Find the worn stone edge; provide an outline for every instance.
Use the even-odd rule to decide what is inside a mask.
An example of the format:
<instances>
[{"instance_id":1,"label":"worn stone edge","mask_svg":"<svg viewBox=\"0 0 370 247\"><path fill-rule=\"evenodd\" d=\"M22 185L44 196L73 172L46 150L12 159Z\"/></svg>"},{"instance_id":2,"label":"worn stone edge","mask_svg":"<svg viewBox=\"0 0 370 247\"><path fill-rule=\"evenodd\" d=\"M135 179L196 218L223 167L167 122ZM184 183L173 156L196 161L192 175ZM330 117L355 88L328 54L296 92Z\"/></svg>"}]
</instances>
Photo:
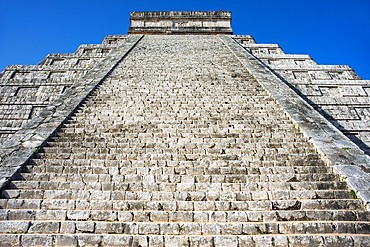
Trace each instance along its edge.
<instances>
[{"instance_id":1,"label":"worn stone edge","mask_svg":"<svg viewBox=\"0 0 370 247\"><path fill-rule=\"evenodd\" d=\"M103 81L137 44L142 39L143 35L129 35L129 38L121 45L117 47L105 58L100 62L84 76L74 82L72 86L65 91L62 95L48 106L37 116L19 130L10 138L3 142L0 146L0 190L9 182L9 179L21 169L43 145L78 108L83 102L92 92Z\"/></svg>"},{"instance_id":2,"label":"worn stone edge","mask_svg":"<svg viewBox=\"0 0 370 247\"><path fill-rule=\"evenodd\" d=\"M266 90L281 106L296 126L302 131L304 135L315 147L320 155L327 164L332 166L335 173L347 182L349 188L355 192L357 197L362 200L367 210L370 211L370 157L367 155L354 143L326 119L304 100L278 77L271 69L240 45L230 36L222 35L220 37L223 42L246 68Z\"/></svg>"}]
</instances>

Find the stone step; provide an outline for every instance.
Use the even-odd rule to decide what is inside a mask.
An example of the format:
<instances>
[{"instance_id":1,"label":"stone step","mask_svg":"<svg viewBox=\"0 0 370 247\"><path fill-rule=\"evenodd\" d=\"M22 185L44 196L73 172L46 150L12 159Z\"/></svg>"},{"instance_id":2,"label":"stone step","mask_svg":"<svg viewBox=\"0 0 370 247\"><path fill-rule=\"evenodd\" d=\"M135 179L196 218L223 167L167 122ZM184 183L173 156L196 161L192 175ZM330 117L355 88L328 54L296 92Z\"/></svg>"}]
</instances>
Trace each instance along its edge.
<instances>
[{"instance_id":1,"label":"stone step","mask_svg":"<svg viewBox=\"0 0 370 247\"><path fill-rule=\"evenodd\" d=\"M301 132L294 126L284 113L276 117L281 120L273 123L277 124L272 129L273 122L260 118L256 118L253 113L261 114L261 110L255 111L251 109L238 109L238 112L243 112L243 116L254 116L254 118L226 118L218 119L202 118L182 119L179 121L173 118L171 119L167 119L144 121L137 123L133 122L131 118L126 118L122 116L129 116L127 112L121 113L115 112L115 111L110 104L107 108L95 108L102 111L102 116L95 114L97 113L93 108L83 107L80 108L80 112L75 112L62 126L62 128L72 128L84 126L88 126L88 124L92 124L92 126L104 126L110 128L118 127L122 129L142 131L144 129L163 129L177 127L180 129L188 127L199 128L228 129L246 128L248 130L258 132L280 132L278 131L287 132L292 131L292 134L300 135L302 136ZM105 118L104 121L99 121L101 117L110 113L109 118ZM265 122L267 124L259 125L257 124L261 121ZM254 129L251 127L257 127ZM122 121L117 121L119 119Z\"/></svg>"},{"instance_id":2,"label":"stone step","mask_svg":"<svg viewBox=\"0 0 370 247\"><path fill-rule=\"evenodd\" d=\"M305 155L314 157L312 150L307 150L307 148L295 148L291 150L284 148L276 148L272 149L268 148L252 149L230 148L195 148L190 145L186 147L181 143L176 146L176 143L170 148L159 148L155 147L147 148L102 148L98 147L94 148L85 148L77 147L73 148L49 147L44 147L40 155L49 158L53 156L58 157L59 153L62 157L68 154L75 155L84 154L82 155L101 154L119 154L154 155L173 154L194 155L205 156L206 158L219 159L227 156L238 155L244 159L246 155L252 157L270 155L293 157L297 155Z\"/></svg>"},{"instance_id":3,"label":"stone step","mask_svg":"<svg viewBox=\"0 0 370 247\"><path fill-rule=\"evenodd\" d=\"M254 162L266 160L270 162L286 162L287 166L301 163L303 165L307 165L311 162L318 162L315 164L319 165L322 164L317 155L309 154L311 155L290 153L272 154L221 154L203 154L201 150L190 153L156 153L154 154L138 153L129 154L125 153L95 153L91 152L85 153L38 153L35 158L42 159L83 159L106 160L131 160L172 161L196 161L205 160L209 162L220 161L237 161ZM242 166L246 166L245 162Z\"/></svg>"},{"instance_id":4,"label":"stone step","mask_svg":"<svg viewBox=\"0 0 370 247\"><path fill-rule=\"evenodd\" d=\"M271 234L267 235L234 235L212 236L182 235L178 236L174 235L150 235L146 236L142 235L114 234L101 234L81 233L69 234L71 233L61 234L28 234L0 234L0 242L6 244L3 246L43 246L47 247L54 246L117 246L121 247L136 246L148 247L157 246L171 247L175 246L188 247L193 246L212 247L217 246L240 247L278 246L290 247L301 246L344 246L348 247L363 246L370 246L370 238L368 234L308 234L300 234L278 235ZM83 232L85 228L82 223L77 222L76 229L82 229L77 231Z\"/></svg>"},{"instance_id":5,"label":"stone step","mask_svg":"<svg viewBox=\"0 0 370 247\"><path fill-rule=\"evenodd\" d=\"M119 101L129 105L131 99L137 100L138 105L148 104L156 106L161 103L177 106L180 105L192 105L203 104L204 106L213 107L216 103L221 105L230 107L230 105L240 102L242 106L243 103L253 109L260 107L269 110L266 104L277 105L269 95L267 95L265 90L255 83L250 87L244 83L235 82L233 85L229 85L219 82L217 87L213 87L214 92L202 91L202 89L209 89L206 84L198 83L196 85L186 82L182 82L179 84L175 82L167 81L167 85L160 84L154 85L157 88L152 88L148 95L136 89L145 87L145 85L140 85L134 83L123 85L121 80L121 85L115 85L114 83L110 83L110 89L115 89L108 92L107 88L101 88L91 94L95 97L89 98L86 102L86 106L92 107L103 105L108 105L115 104L119 106ZM161 91L168 85L179 87L177 89L169 87L167 91ZM235 92L235 95L230 96L229 92ZM135 104L131 104L128 106L133 107L138 106ZM141 100L142 98L149 99L149 101ZM251 107L250 103L257 103ZM109 97L109 95L113 95L117 97ZM196 91L192 90L195 88L199 89ZM215 94L221 97L214 97Z\"/></svg>"},{"instance_id":6,"label":"stone step","mask_svg":"<svg viewBox=\"0 0 370 247\"><path fill-rule=\"evenodd\" d=\"M83 148L130 148L153 148L164 149L176 146L181 144L164 143L145 143L130 141L132 142L93 142L85 141L75 142L77 141L65 142L61 141L56 138L54 138L55 141L48 142L48 146L55 148L72 148L76 147ZM263 145L266 148L284 148L288 149L292 148L306 149L310 153L314 153L315 151L312 146L305 142L286 143L272 142L264 144L260 143L216 143L184 143L180 145L184 148L199 148L203 149L208 148L220 149L227 148L232 148L236 149L245 148L257 149ZM170 137L169 133L167 137Z\"/></svg>"},{"instance_id":7,"label":"stone step","mask_svg":"<svg viewBox=\"0 0 370 247\"><path fill-rule=\"evenodd\" d=\"M130 87L126 87L126 91L130 91L132 98L137 101L137 104L133 105L128 101L127 95L112 94L111 96L116 96L116 101L112 101L111 97L109 98L103 95L105 93L101 90L94 94L96 98L85 103L86 108L77 110L77 114L96 113L91 110L92 108L101 110L105 110L101 115L108 114L108 109L112 109L111 112L128 113L123 110L122 105L135 109L152 111L159 110L174 110L169 112L175 114L191 111L198 109L202 111L212 111L212 113L221 114L226 113L226 111L237 113L239 112L248 114L253 113L260 113L262 116L266 114L276 115L277 119L279 116L271 108L276 106L272 100L263 95L258 95L255 97L247 97L250 96L255 96L252 94L240 96L238 94L234 100L227 99L229 92L234 92L236 90L231 90L225 93L214 92L213 99L210 94L196 94L184 96L172 92L164 94L162 97L158 95L154 95L156 93L154 90L152 98L130 90ZM243 94L250 89L241 89ZM223 88L220 90L228 90L227 88ZM168 97L166 100L163 96ZM229 102L223 102L222 100L227 101ZM215 97L216 95L220 98Z\"/></svg>"},{"instance_id":8,"label":"stone step","mask_svg":"<svg viewBox=\"0 0 370 247\"><path fill-rule=\"evenodd\" d=\"M57 182L47 181L43 182L35 181L14 181L10 182L7 188L10 189L33 189L78 190L93 190L116 191L158 191L181 192L203 191L212 192L231 192L260 191L293 190L341 190L347 188L347 182L327 181L291 182L261 182L239 183L224 183L216 182L210 183L202 182L198 183L190 182L183 183L161 182L148 181L142 182L64 182Z\"/></svg>"},{"instance_id":9,"label":"stone step","mask_svg":"<svg viewBox=\"0 0 370 247\"><path fill-rule=\"evenodd\" d=\"M60 159L58 160L68 159L108 160L138 160L153 161L157 160L166 161L195 161L204 160L204 164L217 162L218 161L243 161L242 165L247 166L249 163L261 161L265 161L283 164L285 161L287 166L298 163L304 163L304 166L311 162L316 162L316 165L320 165L324 163L318 158L316 154L300 152L300 150L293 151L289 153L284 149L274 151L272 150L264 150L264 152L255 152L254 150L244 151L240 149L185 149L173 147L174 148L160 149L139 149L139 148L128 150L112 148L106 149L100 149L96 148L96 152L89 150L85 150L77 148L72 152L66 152L66 150L61 149L57 152L38 153L35 158L42 159Z\"/></svg>"},{"instance_id":10,"label":"stone step","mask_svg":"<svg viewBox=\"0 0 370 247\"><path fill-rule=\"evenodd\" d=\"M275 125L266 119L273 116L271 115L265 115L265 119L253 119L253 115L245 116L247 114L233 115L229 112L231 116L229 120L222 120L226 117L222 115L209 115L209 112L197 112L198 117L193 114L176 115L172 114L172 115L159 116L155 113L139 117L133 113L130 114L119 113L115 113L111 111L109 115L96 117L93 113L86 113L86 115L71 117L68 123L79 123L78 128L91 126L93 128L96 126L105 126L101 129L113 129L109 122L118 122L126 126L125 128L121 128L122 130L134 128L138 130L138 127L131 126L136 122L141 122L138 126L151 124L152 122L159 123L154 126L147 127L149 130L153 130L153 132L165 132L167 129L172 130L176 124L184 124L188 125L193 124L193 130L197 132L198 130L208 131L213 129L218 130L232 130L236 132L239 127L212 127L214 123L227 124L232 125L234 122L239 121L240 128L246 129L246 134L263 132L267 134L281 134L285 133L290 136L303 137L286 118L276 119ZM190 133L190 128L179 127L177 131L185 130ZM162 125L162 128L158 128L158 125ZM136 109L132 109L133 112L137 111ZM210 127L205 126L211 123ZM108 123L104 123L107 118ZM253 126L257 129L252 130ZM264 127L258 127L262 125ZM204 123L199 121L204 121Z\"/></svg>"},{"instance_id":11,"label":"stone step","mask_svg":"<svg viewBox=\"0 0 370 247\"><path fill-rule=\"evenodd\" d=\"M264 114L258 119L252 119L256 114L260 114L260 111L253 114L240 113L236 114L231 112L226 112L223 114L217 114L207 111L194 110L182 114L166 113L167 110L159 114L158 110L151 113L145 110L131 109L134 113L111 112L97 116L92 113L86 113L73 116L68 123L79 123L79 126L87 126L91 123L93 128L97 123L97 126L106 126L102 129L113 127L108 124L101 123L105 118L109 121L119 122L121 124L130 125L136 122L141 122L144 124L148 124L152 122L160 122L164 124L162 129L166 130L167 128L172 129L175 124L188 124L195 121L197 122L202 120L206 122L205 124L218 121L222 124L226 124L229 121L240 121L240 128L246 128L247 132L251 131L255 133L263 131L267 133L286 133L292 136L298 136L302 135L298 131L293 129L295 125L289 124L289 120L282 116L276 118L276 125L272 124L272 122L266 119L274 116L271 114ZM212 130L211 126L203 126L203 124L199 123L201 125L194 124L193 129ZM229 129L232 130L236 130L238 129L230 126L228 127L219 127L214 129L223 130ZM229 113L230 120L224 120L227 114ZM102 109L99 111L109 111L109 109ZM256 131L250 130L254 127L256 127ZM185 127L180 127L179 131ZM293 132L289 134L289 129ZM262 124L263 128L259 128ZM188 128L189 132L192 129ZM161 130L156 128L153 129Z\"/></svg>"},{"instance_id":12,"label":"stone step","mask_svg":"<svg viewBox=\"0 0 370 247\"><path fill-rule=\"evenodd\" d=\"M134 119L161 121L166 122L171 122L186 120L200 120L209 121L218 120L224 122L229 121L250 119L258 114L260 118L255 118L248 123L256 124L260 123L272 126L270 121L265 118L272 117L277 120L281 120L281 124L287 124L288 122L286 115L277 116L276 112L260 109L255 110L253 109L245 110L241 109L231 110L229 108L225 109L220 109L216 107L212 109L203 109L199 106L188 106L194 108L186 110L184 109L176 109L169 107L158 107L154 109L150 109L147 107L131 107L131 112L118 109L113 109L108 106L105 108L95 109L101 112L98 115L88 111L75 113L71 120L76 121L83 117L83 121L90 120L96 120L105 116L121 118L124 116L127 121L130 117ZM225 116L230 117L226 120Z\"/></svg>"},{"instance_id":13,"label":"stone step","mask_svg":"<svg viewBox=\"0 0 370 247\"><path fill-rule=\"evenodd\" d=\"M301 135L299 131L292 126L292 124L281 124L272 129L273 125L264 125L263 128L246 123L232 124L217 125L203 124L186 124L182 123L178 124L158 124L151 126L143 125L145 126L133 126L126 124L114 124L114 122L110 123L93 123L93 121L84 120L87 122L78 121L78 123L72 124L65 124L65 126L61 128L61 133L85 133L91 133L91 131L96 131L110 133L119 133L123 132L132 133L150 133L152 134L161 133L165 134L170 133L182 133L184 134L199 133L219 134L226 133L234 134L235 137L241 136L245 136L246 134L265 133L274 133L272 134L284 133L288 135Z\"/></svg>"},{"instance_id":14,"label":"stone step","mask_svg":"<svg viewBox=\"0 0 370 247\"><path fill-rule=\"evenodd\" d=\"M249 117L259 114L260 118L253 120L266 121L262 117L273 116L278 120L284 120L280 123L286 123L287 119L285 114L281 115L277 115L273 109L275 106L267 101L263 102L259 102L255 99L248 102L243 102L246 97L240 97L239 100L231 102L228 104L223 104L214 100L212 106L205 104L207 103L196 97L191 98L187 103L188 104L177 105L173 103L173 98L167 102L158 98L153 98L153 103L143 104L144 103L139 103L134 106L128 106L127 99L122 98L121 106L116 102L109 101L105 103L96 102L92 104L86 105L86 107L75 112L73 116L72 120L87 116L91 119L100 117L101 116L138 116L133 112L129 112L125 111L122 105L141 113L145 116L152 115L162 117L161 120L170 120L169 116L176 116L180 118L185 116L189 116L200 113L204 114L203 120L213 119L213 117L224 116L230 113L230 118L222 121L238 120L242 121L243 119L247 121ZM242 115L246 117L244 118L233 119L232 116ZM96 109L102 111L99 115L91 109ZM138 99L141 95L137 94L133 96ZM255 107L251 107L251 104L255 104ZM179 97L175 95L170 95L173 97ZM259 100L265 101L261 97ZM144 100L149 98L142 97ZM223 95L219 95L219 97L223 97Z\"/></svg>"},{"instance_id":15,"label":"stone step","mask_svg":"<svg viewBox=\"0 0 370 247\"><path fill-rule=\"evenodd\" d=\"M122 191L84 190L77 190L67 189L59 190L46 188L44 189L33 189L29 190L11 189L6 189L2 191L1 198L36 199L89 199L93 200L101 198L115 200L143 200L164 201L168 200L189 201L241 201L276 200L312 199L353 199L353 195L347 190L293 190L289 191L285 190L281 191L253 191L231 192L202 192L198 191L192 192L164 192L160 191L146 192Z\"/></svg>"},{"instance_id":16,"label":"stone step","mask_svg":"<svg viewBox=\"0 0 370 247\"><path fill-rule=\"evenodd\" d=\"M339 199L289 200L282 200L234 201L164 201L132 200L101 200L98 194L99 199L92 200L78 199L77 200L71 199L0 199L0 207L3 209L26 209L67 210L132 210L137 211L148 210L171 211L258 211L281 210L320 210L324 209L329 210L363 210L363 206L361 201L357 199ZM101 193L100 195L105 195Z\"/></svg>"},{"instance_id":17,"label":"stone step","mask_svg":"<svg viewBox=\"0 0 370 247\"><path fill-rule=\"evenodd\" d=\"M213 110L209 109L201 114L204 118L196 116L199 112L194 111L193 117L185 117L179 113L182 109L166 109L166 111L172 113L171 119L167 112L167 117L159 120L157 116L152 119L135 123L133 118L138 115L134 111L142 113L149 111L148 109L130 108L134 112L118 112L112 109L112 105L105 108L95 109L103 114L98 116L95 111L84 107L80 109L85 112L75 112L61 127L61 129L78 128L89 126L94 127L99 127L111 129L117 128L123 130L136 130L140 132L144 130L157 130L164 131L167 129L185 129L190 130L195 129L224 130L228 129L237 131L239 128L243 128L248 132L267 132L276 133L281 132L288 133L302 137L302 133L291 122L284 113L276 118L278 121L273 122L261 117L261 110L255 111L250 109L246 110L238 109L237 113L228 111L230 118L226 118L218 113L213 112ZM274 114L264 114L264 117L272 117ZM256 118L256 114L260 114L261 118ZM156 109L155 112L161 111L164 109ZM236 117L240 114L243 118ZM164 111L160 114L166 114Z\"/></svg>"},{"instance_id":18,"label":"stone step","mask_svg":"<svg viewBox=\"0 0 370 247\"><path fill-rule=\"evenodd\" d=\"M213 117L224 116L230 113L230 119L221 119L222 121L239 120L248 120L249 117L259 114L259 118L253 120L266 121L261 117L273 116L278 120L284 120L280 123L284 123L287 119L285 114L279 115L272 109L277 106L272 103L263 99L263 97L253 99L247 102L243 102L247 97L241 97L237 100L224 104L218 101L211 101L212 105L207 105L207 103L199 98L193 97L187 101L187 104L179 104L173 103L174 97L179 97L176 95L165 95L168 97L173 97L166 102L158 97L149 99L153 101L146 104L139 102L135 105L129 105L130 103L125 98L121 98L121 106L118 102L113 102L108 99L106 103L96 102L92 103L81 109L75 112L73 120L83 117L88 116L90 119L102 116L139 116L132 112L126 112L122 106L135 110L141 113L145 116L151 115L156 116L162 116L161 120L170 120L170 118L165 118L171 115L179 117L189 116L200 113L204 114L203 120L213 119ZM138 100L144 100L150 98L143 97L140 99L140 95L137 94L132 96ZM247 116L244 118L233 119L232 116L237 116L240 115ZM101 111L101 114L97 114L92 109L96 109ZM224 95L219 94L219 97L224 97ZM256 106L251 107L251 103ZM199 117L195 119L201 120ZM176 100L182 100L180 98ZM121 97L117 95L116 97ZM260 100L263 102L258 102ZM279 113L281 113L279 108Z\"/></svg>"},{"instance_id":19,"label":"stone step","mask_svg":"<svg viewBox=\"0 0 370 247\"><path fill-rule=\"evenodd\" d=\"M129 86L125 88L126 92L121 91L123 95L112 93L111 96L116 96L114 101L111 97L107 97L103 90L96 91L93 99L88 100L85 104L86 108L84 109L79 109L78 113L95 113L90 109L94 108L107 110L112 108L114 112L126 113L121 106L123 106L138 109L157 110L155 109L167 109L180 110L172 113L179 113L182 111L190 111L195 109L206 110L210 110L215 112L221 114L228 110L232 112L241 111L244 113L244 111L258 112L263 115L264 113L273 114L279 117L279 115L269 106L276 107L275 102L265 94L256 95L248 94L247 95L249 88L239 88L239 89L243 95L237 94L233 100L227 95L231 92L236 92L236 90L220 86L218 90L226 90L230 91L221 93L214 90L213 95L209 94L200 94L192 91L192 89L188 90L187 95L182 95L173 91L172 92L168 91L160 96L160 90L158 87L158 91L153 90L150 96L141 94L141 93L133 90ZM130 93L131 99L136 100L138 104L130 104L129 99L126 93ZM107 114L109 112L103 112L103 114ZM198 87L202 87L199 83ZM215 97L216 95L220 98Z\"/></svg>"},{"instance_id":20,"label":"stone step","mask_svg":"<svg viewBox=\"0 0 370 247\"><path fill-rule=\"evenodd\" d=\"M193 138L189 140L198 143L213 141L214 142L220 141L222 142L229 141L232 143L238 141L242 143L245 142L256 142L263 141L268 142L272 138L282 138L283 143L291 141L295 138L302 138L301 135L289 132L279 131L281 132L267 132L243 133L243 131L227 133L214 133L214 131L206 129L203 131L195 131L191 132L171 130L165 130L168 132L163 132L159 130L156 132L150 132L146 133L140 132L128 132L122 131L118 132L114 129L111 130L107 129L98 130L90 129L88 125L84 128L72 129L68 129L63 132L58 132L58 137L61 136L71 138L71 142L75 139L83 139L102 136L113 139L125 137L126 138L142 138L139 140L145 140L145 138L156 138L160 142L167 141L169 132L173 138ZM259 140L264 137L265 139ZM117 141L122 141L118 139Z\"/></svg>"},{"instance_id":21,"label":"stone step","mask_svg":"<svg viewBox=\"0 0 370 247\"><path fill-rule=\"evenodd\" d=\"M254 151L271 150L271 151L284 149L289 150L302 150L306 152L315 154L317 152L308 144L302 144L299 142L289 142L290 138L260 137L250 138L246 141L247 138L243 137L239 138L210 138L209 134L203 133L193 133L189 134L183 133L172 134L166 133L157 133L150 137L143 137L137 134L124 133L112 138L109 133L99 132L101 134L91 135L85 135L85 138L80 138L76 136L72 137L69 143L66 143L64 138L54 138L56 142L49 142L49 145L53 148L57 147L69 149L72 147L85 148L113 148L122 149L149 148L147 149L156 148L162 149L173 148L184 149L189 148L212 149L250 149ZM71 142L78 146L68 146Z\"/></svg>"},{"instance_id":22,"label":"stone step","mask_svg":"<svg viewBox=\"0 0 370 247\"><path fill-rule=\"evenodd\" d=\"M230 160L158 160L119 159L121 160L115 159L110 160L94 159L61 159L56 158L46 159L40 159L36 158L28 164L34 166L34 165L59 166L63 165L68 166L95 166L115 168L119 169L126 168L153 168L189 169L193 168L210 170L219 169L232 169L236 170L245 169L267 169L265 170L274 169L300 170L303 169L320 169L320 167L327 167L323 161L309 160L303 160L299 159L295 160L278 161L274 160ZM120 156L118 154L114 157Z\"/></svg>"},{"instance_id":23,"label":"stone step","mask_svg":"<svg viewBox=\"0 0 370 247\"><path fill-rule=\"evenodd\" d=\"M75 154L67 153L58 154L50 153L38 153L36 158L41 159L71 159L106 160L110 160L149 161L200 161L205 160L212 164L217 161L236 161L255 162L267 160L270 164L286 162L286 166L305 165L322 165L323 161L316 159L318 157L299 154L267 154L263 155L259 154L251 155L245 154L241 155L233 154L178 154L176 153L172 154L168 153L164 154L125 154L89 153L79 153ZM242 163L238 165L248 166L248 163Z\"/></svg>"},{"instance_id":24,"label":"stone step","mask_svg":"<svg viewBox=\"0 0 370 247\"><path fill-rule=\"evenodd\" d=\"M231 174L223 175L164 175L155 174L145 175L127 175L79 174L42 173L20 173L13 177L14 182L18 180L25 181L36 181L43 182L47 181L54 182L105 182L142 182L150 180L156 182L188 183L206 183L204 182L212 183L216 182L221 183L239 183L262 182L282 182L301 181L299 182L308 181L334 181L339 177L334 174L330 173L293 174L279 174L257 175L258 174L242 175Z\"/></svg>"},{"instance_id":25,"label":"stone step","mask_svg":"<svg viewBox=\"0 0 370 247\"><path fill-rule=\"evenodd\" d=\"M284 115L280 121L276 122L253 118L254 114L243 114L244 118L238 119L229 119L221 120L214 117L206 116L208 111L201 114L205 118L187 119L181 119L175 114L165 117L159 121L157 116L153 119L142 121L138 124L135 124L134 119L135 115L129 115L125 114L123 118L120 113L115 113L110 109L100 109L102 112L107 111L108 116L105 117L103 122L102 116L95 116L94 113L87 113L75 115L64 124L62 126L59 133L70 133L74 130L89 127L95 130L100 129L105 131L109 130L117 132L117 130L132 133L156 133L160 132L165 133L176 131L186 133L208 132L213 134L232 133L246 134L261 133L280 135L284 134L291 136L303 137L301 132ZM137 109L135 111L142 111Z\"/></svg>"},{"instance_id":26,"label":"stone step","mask_svg":"<svg viewBox=\"0 0 370 247\"><path fill-rule=\"evenodd\" d=\"M370 222L359 221L355 222L347 221L320 221L282 222L267 222L217 223L177 223L173 222L161 223L137 222L133 223L129 222L116 222L92 221L86 222L64 221L0 221L0 233L10 233L14 234L19 233L42 234L65 233L72 233L84 232L102 234L118 234L151 235L201 235L205 236L226 235L243 235L286 234L318 234L322 233L331 234L367 234L370 238Z\"/></svg>"},{"instance_id":27,"label":"stone step","mask_svg":"<svg viewBox=\"0 0 370 247\"><path fill-rule=\"evenodd\" d=\"M251 119L258 114L261 116L258 119L250 120L246 122L249 126L258 126L258 124L267 126L273 128L274 126L268 118L274 117L275 121L285 124L289 123L285 115L275 117L274 114L258 111L251 113L248 109L244 112L238 111L233 113L227 110L223 113L219 113L207 111L203 111L198 109L190 110L181 114L171 113L169 109L164 109L160 113L158 109L155 111L149 112L144 109L131 109L131 113L117 111L113 111L109 108L105 109L95 109L103 113L98 115L90 113L78 113L71 118L71 121L79 122L81 117L82 123L86 125L90 120L95 122L100 121L109 117L110 121L114 120L118 122L124 120L124 123L130 123L140 121L149 122L153 121L157 122L162 121L162 123L180 123L183 121L195 120L214 121L222 121L223 124L227 121L241 121L247 119ZM222 120L227 118L228 116L228 120ZM286 130L282 129L283 133ZM171 110L176 112L178 110Z\"/></svg>"},{"instance_id":28,"label":"stone step","mask_svg":"<svg viewBox=\"0 0 370 247\"><path fill-rule=\"evenodd\" d=\"M23 168L23 171L29 173L44 173L67 174L90 174L131 175L147 175L151 174L166 175L217 175L240 174L250 175L253 174L259 175L282 174L299 174L322 173L328 173L332 172L332 168L327 166L280 166L265 162L250 163L244 167L232 165L239 162L218 162L222 163L216 167L210 167L201 164L207 161L191 161L169 162L144 161L98 160L61 160L53 159L45 160L33 159L29 165Z\"/></svg>"},{"instance_id":29,"label":"stone step","mask_svg":"<svg viewBox=\"0 0 370 247\"><path fill-rule=\"evenodd\" d=\"M250 137L239 135L240 142L236 142L236 138L210 138L209 134L194 133L194 134L184 136L181 132L179 138L169 138L173 135L162 133L158 134L158 137L149 139L137 138L139 134L129 133L116 134L114 138L108 134L103 132L101 132L94 135L85 133L85 135L72 135L68 137L56 134L57 136L51 138L51 142L58 142L79 143L79 146L88 145L89 142L104 146L113 143L115 145L133 145L145 145L147 146L156 145L160 146L164 144L168 147L174 142L175 144L182 141L186 144L190 142L187 138L194 138L190 140L197 145L204 145L226 147L238 147L242 146L247 147L261 146L270 147L269 145L273 145L278 143L288 148L292 145L295 147L311 147L311 144L307 142L303 143L305 139L298 137L293 138L297 141L292 141L292 138L283 137L261 136Z\"/></svg>"},{"instance_id":30,"label":"stone step","mask_svg":"<svg viewBox=\"0 0 370 247\"><path fill-rule=\"evenodd\" d=\"M0 221L13 220L19 221L36 220L55 220L98 221L121 222L153 222L157 223L174 222L216 223L217 222L223 223L248 222L268 222L291 221L370 221L370 211L328 210L305 210L283 211L177 211L173 212L163 211L125 211L103 210L46 210L24 209L0 209Z\"/></svg>"}]
</instances>

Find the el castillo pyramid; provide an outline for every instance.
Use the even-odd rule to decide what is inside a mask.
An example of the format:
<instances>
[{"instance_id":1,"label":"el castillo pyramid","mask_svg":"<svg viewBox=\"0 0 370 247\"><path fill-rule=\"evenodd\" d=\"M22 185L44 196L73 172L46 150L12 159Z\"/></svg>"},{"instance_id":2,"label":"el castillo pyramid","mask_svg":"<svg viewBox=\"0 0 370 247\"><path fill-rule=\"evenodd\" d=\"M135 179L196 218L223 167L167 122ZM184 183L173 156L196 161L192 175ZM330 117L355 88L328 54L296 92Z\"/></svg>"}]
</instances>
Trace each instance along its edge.
<instances>
[{"instance_id":1,"label":"el castillo pyramid","mask_svg":"<svg viewBox=\"0 0 370 247\"><path fill-rule=\"evenodd\" d=\"M370 81L363 80L348 66L318 65L310 56L286 54L277 44L258 44L250 35L240 36L233 35L230 11L208 12L132 12L128 35L109 35L98 45L81 45L74 54L50 54L36 66L8 66L0 75L0 174L1 188L0 211L0 246L272 246L370 246Z\"/></svg>"}]
</instances>

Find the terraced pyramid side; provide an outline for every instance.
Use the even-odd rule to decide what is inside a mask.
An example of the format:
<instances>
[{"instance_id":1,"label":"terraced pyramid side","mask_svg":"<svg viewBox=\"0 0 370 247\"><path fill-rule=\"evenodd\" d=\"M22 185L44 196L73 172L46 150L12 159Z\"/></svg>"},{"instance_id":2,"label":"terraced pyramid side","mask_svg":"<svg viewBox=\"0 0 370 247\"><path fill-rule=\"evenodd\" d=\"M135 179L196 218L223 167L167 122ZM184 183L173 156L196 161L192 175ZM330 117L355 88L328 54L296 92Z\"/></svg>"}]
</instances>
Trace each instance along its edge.
<instances>
[{"instance_id":1,"label":"terraced pyramid side","mask_svg":"<svg viewBox=\"0 0 370 247\"><path fill-rule=\"evenodd\" d=\"M364 209L362 201L353 197L346 184L335 174L329 160L324 160L303 132L311 122L301 124L299 129L295 123L298 113L288 114L293 109L281 107L298 99L283 100L291 94L276 96L274 81L252 57L247 57L230 36L145 36L117 65L62 127L2 192L1 206L0 237L8 245L103 246L286 246L331 245L365 246L369 244L370 228L370 213ZM261 75L265 76L261 84Z\"/></svg>"},{"instance_id":2,"label":"terraced pyramid side","mask_svg":"<svg viewBox=\"0 0 370 247\"><path fill-rule=\"evenodd\" d=\"M310 246L368 246L370 237L369 192L369 157L289 87L286 78L269 66L249 48L254 41L250 36L238 37L227 35L190 35L147 35L111 36L105 39L102 46L84 46L74 55L52 55L30 70L32 75L16 70L6 72L6 92L12 93L11 83L16 82L21 84L18 94L5 96L22 103L42 102L47 107L28 120L14 133L7 133L1 151L0 242L8 246ZM57 85L52 92L47 89L61 71L59 83L67 82L62 91ZM21 86L42 83L35 96ZM182 24L174 29L187 30L183 17L192 13L179 13ZM73 70L79 72L78 79L68 79ZM205 12L203 17L207 18L215 12ZM347 70L333 71L343 75ZM112 47L110 52L104 52L107 47ZM95 62L84 61L91 57Z\"/></svg>"}]
</instances>

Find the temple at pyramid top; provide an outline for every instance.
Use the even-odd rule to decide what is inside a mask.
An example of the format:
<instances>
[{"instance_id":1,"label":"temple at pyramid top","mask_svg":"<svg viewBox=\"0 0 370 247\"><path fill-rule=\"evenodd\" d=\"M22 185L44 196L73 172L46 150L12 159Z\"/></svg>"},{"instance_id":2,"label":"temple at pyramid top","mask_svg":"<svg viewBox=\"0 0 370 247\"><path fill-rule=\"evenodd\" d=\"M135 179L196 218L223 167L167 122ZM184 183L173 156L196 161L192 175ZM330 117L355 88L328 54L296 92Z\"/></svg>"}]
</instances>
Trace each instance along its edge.
<instances>
[{"instance_id":1,"label":"temple at pyramid top","mask_svg":"<svg viewBox=\"0 0 370 247\"><path fill-rule=\"evenodd\" d=\"M232 34L231 21L231 12L227 11L171 11L167 12L132 12L130 15L130 25L128 33L131 34Z\"/></svg>"}]
</instances>

